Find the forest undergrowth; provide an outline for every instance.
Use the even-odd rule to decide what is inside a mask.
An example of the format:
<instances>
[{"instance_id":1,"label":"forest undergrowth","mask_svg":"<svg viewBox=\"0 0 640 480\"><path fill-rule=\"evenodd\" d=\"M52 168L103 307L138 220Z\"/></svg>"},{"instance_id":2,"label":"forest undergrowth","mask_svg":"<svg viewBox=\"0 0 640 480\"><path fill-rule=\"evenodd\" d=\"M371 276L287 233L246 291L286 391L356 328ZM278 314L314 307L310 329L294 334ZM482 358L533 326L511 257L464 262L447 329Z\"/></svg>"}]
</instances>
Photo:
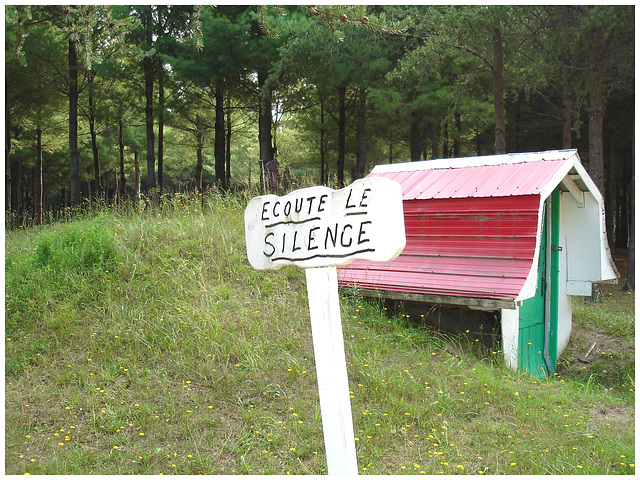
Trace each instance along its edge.
<instances>
[{"instance_id":1,"label":"forest undergrowth","mask_svg":"<svg viewBox=\"0 0 640 480\"><path fill-rule=\"evenodd\" d=\"M5 232L5 474L327 474L304 273L294 267L266 272L253 271L246 258L243 218L246 199L234 195L178 196L158 208L102 208L66 222ZM389 316L379 304L360 297L357 291L341 292L341 306L359 470L360 474L635 474L634 295L610 285L597 303L575 302L573 341L561 359L556 377L541 381L505 368L500 350L472 348L469 339L435 332L402 316ZM587 365L577 361L596 334L600 342Z\"/></svg>"}]
</instances>

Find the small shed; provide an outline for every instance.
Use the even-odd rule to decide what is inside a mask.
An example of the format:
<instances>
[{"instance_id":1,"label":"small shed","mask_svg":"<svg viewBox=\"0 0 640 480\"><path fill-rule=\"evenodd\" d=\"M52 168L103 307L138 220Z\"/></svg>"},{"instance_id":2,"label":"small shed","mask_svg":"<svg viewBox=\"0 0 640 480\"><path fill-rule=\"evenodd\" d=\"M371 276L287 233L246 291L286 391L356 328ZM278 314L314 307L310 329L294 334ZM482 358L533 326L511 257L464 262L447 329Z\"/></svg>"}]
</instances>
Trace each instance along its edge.
<instances>
[{"instance_id":1,"label":"small shed","mask_svg":"<svg viewBox=\"0 0 640 480\"><path fill-rule=\"evenodd\" d=\"M391 262L379 263L358 260L338 269L339 286L360 288L364 295L404 301L456 305L465 309L497 311L500 319L501 342L505 361L512 369L527 371L539 378L555 374L558 357L567 345L571 330L571 295L590 296L593 282L616 282L618 275L609 250L606 234L603 198L583 167L576 150L551 151L436 160L375 166L370 176L381 176L395 180L401 185L407 243L401 255Z\"/></svg>"}]
</instances>

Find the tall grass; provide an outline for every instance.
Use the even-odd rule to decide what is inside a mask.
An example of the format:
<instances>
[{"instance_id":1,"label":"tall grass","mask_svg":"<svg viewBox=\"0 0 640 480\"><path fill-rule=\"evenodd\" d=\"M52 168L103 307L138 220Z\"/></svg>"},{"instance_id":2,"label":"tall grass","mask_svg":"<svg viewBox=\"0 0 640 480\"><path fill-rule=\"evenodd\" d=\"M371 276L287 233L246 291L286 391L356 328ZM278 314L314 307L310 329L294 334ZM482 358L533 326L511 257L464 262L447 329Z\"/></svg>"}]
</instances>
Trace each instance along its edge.
<instances>
[{"instance_id":1,"label":"tall grass","mask_svg":"<svg viewBox=\"0 0 640 480\"><path fill-rule=\"evenodd\" d=\"M8 474L324 474L326 467L304 273L294 267L266 273L253 270L246 260L243 220L244 197L219 195L177 196L159 206L104 210L69 222L5 233L5 302L5 469ZM500 352L471 350L463 337L449 337L425 329L401 316L391 317L377 304L348 291L340 297L359 467L362 474L576 474L634 473L633 397L578 378L560 376L547 381L537 381L504 368Z\"/></svg>"}]
</instances>

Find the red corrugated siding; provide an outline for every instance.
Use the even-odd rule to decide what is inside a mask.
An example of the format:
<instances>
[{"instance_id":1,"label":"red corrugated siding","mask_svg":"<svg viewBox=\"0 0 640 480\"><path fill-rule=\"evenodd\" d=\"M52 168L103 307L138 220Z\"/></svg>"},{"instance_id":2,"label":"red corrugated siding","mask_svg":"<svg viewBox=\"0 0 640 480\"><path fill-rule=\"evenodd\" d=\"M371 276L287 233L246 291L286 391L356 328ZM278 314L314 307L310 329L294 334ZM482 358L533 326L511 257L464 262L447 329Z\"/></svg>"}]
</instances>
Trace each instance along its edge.
<instances>
[{"instance_id":1,"label":"red corrugated siding","mask_svg":"<svg viewBox=\"0 0 640 480\"><path fill-rule=\"evenodd\" d=\"M531 267L535 249L540 195L523 195L511 197L458 198L420 200L407 200L403 201L407 243L403 252L395 261L384 263L356 261L338 270L340 286L357 285L361 288L425 294L500 299L513 299L519 294Z\"/></svg>"}]
</instances>

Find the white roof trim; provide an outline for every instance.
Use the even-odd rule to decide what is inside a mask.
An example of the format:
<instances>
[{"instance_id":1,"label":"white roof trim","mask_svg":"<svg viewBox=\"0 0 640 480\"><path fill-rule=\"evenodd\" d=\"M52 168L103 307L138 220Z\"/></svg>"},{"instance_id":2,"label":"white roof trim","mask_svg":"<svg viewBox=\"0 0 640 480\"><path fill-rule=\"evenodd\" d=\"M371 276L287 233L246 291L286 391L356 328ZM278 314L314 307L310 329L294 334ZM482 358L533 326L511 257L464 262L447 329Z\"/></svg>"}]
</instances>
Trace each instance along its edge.
<instances>
[{"instance_id":1,"label":"white roof trim","mask_svg":"<svg viewBox=\"0 0 640 480\"><path fill-rule=\"evenodd\" d=\"M371 173L379 174L384 173L392 173L429 170L434 169L448 169L509 164L513 164L546 160L548 161L568 159L573 157L573 164L580 164L576 149L568 149L564 150L556 150L540 152L524 153L512 153L500 155L492 155L476 157L469 157L451 158L389 164L376 165Z\"/></svg>"},{"instance_id":2,"label":"white roof trim","mask_svg":"<svg viewBox=\"0 0 640 480\"><path fill-rule=\"evenodd\" d=\"M576 170L581 180L585 183L587 190L592 194L599 204L603 202L602 196L597 187L582 164L576 152L576 154L571 158L571 163L567 163L565 167L557 171L553 178L539 191L544 201L569 174L572 168Z\"/></svg>"}]
</instances>

